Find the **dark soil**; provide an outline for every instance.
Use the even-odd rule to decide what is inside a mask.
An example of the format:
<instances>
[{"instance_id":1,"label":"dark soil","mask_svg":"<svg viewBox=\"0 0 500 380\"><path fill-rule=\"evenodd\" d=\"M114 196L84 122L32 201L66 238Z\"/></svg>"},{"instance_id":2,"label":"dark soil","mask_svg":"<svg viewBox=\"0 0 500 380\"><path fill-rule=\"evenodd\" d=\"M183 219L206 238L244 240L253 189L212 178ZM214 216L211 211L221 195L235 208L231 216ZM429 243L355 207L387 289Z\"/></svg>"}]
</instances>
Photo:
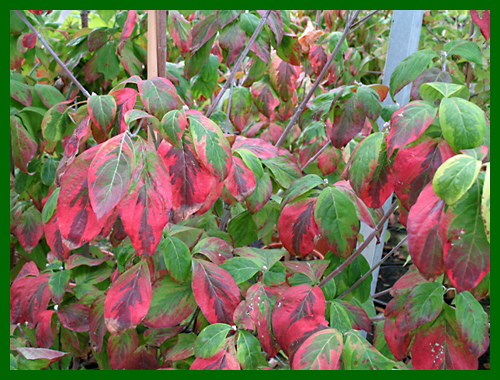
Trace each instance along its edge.
<instances>
[{"instance_id":1,"label":"dark soil","mask_svg":"<svg viewBox=\"0 0 500 380\"><path fill-rule=\"evenodd\" d=\"M395 253L381 265L379 272L376 293L378 293L391 288L395 282L405 274L409 268L411 262L404 266L408 256L407 243L403 243ZM390 252L395 245L400 242L402 238L406 235L406 230L402 225L394 221L387 227L391 235L389 240L385 244L383 252L383 256ZM375 301L376 308L379 312L383 312L387 303L393 298L388 292L378 297ZM490 370L490 348L479 359L479 370ZM487 314L490 315L490 298L486 297L480 301Z\"/></svg>"}]
</instances>

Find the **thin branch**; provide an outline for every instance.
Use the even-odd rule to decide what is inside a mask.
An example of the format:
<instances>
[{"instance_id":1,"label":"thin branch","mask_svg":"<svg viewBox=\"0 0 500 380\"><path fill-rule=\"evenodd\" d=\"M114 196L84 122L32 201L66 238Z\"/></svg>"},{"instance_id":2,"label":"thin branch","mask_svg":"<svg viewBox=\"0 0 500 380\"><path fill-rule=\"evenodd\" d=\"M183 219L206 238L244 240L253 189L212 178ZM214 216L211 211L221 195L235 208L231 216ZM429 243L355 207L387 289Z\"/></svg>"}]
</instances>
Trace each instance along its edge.
<instances>
[{"instance_id":1,"label":"thin branch","mask_svg":"<svg viewBox=\"0 0 500 380\"><path fill-rule=\"evenodd\" d=\"M315 161L316 158L331 144L331 140L327 140L329 141L315 154L301 167L301 171L302 171L310 164Z\"/></svg>"},{"instance_id":2,"label":"thin branch","mask_svg":"<svg viewBox=\"0 0 500 380\"><path fill-rule=\"evenodd\" d=\"M240 55L223 87L215 99L212 103L209 109L206 114L206 117L210 117L210 116L214 111L218 103L219 103L228 87L231 85L238 68L239 68L244 59L248 53L251 47L257 38L260 32L267 20L272 10L267 10L263 17L261 19L259 24L252 35L245 48Z\"/></svg>"},{"instance_id":3,"label":"thin branch","mask_svg":"<svg viewBox=\"0 0 500 380\"><path fill-rule=\"evenodd\" d=\"M62 69L70 78L76 85L86 98L90 97L89 93L75 77L67 67L60 59L57 55L53 50L49 44L33 26L26 18L23 13L18 10L15 10L16 13L20 18L37 36L37 37L54 59L58 63Z\"/></svg>"},{"instance_id":4,"label":"thin branch","mask_svg":"<svg viewBox=\"0 0 500 380\"><path fill-rule=\"evenodd\" d=\"M338 297L336 298L341 299L344 297L353 290L363 281L376 270L379 266L393 255L402 244L406 241L407 237L406 235L389 253L385 255L383 259L381 260L375 265L359 279L348 289Z\"/></svg>"},{"instance_id":5,"label":"thin branch","mask_svg":"<svg viewBox=\"0 0 500 380\"><path fill-rule=\"evenodd\" d=\"M352 255L343 263L339 266L322 280L319 284L320 287L322 287L329 281L340 273L358 257L373 239L379 232L382 228L389 217L390 217L397 207L397 202L395 201L386 212L370 235L369 235Z\"/></svg>"},{"instance_id":6,"label":"thin branch","mask_svg":"<svg viewBox=\"0 0 500 380\"><path fill-rule=\"evenodd\" d=\"M307 103L315 92L317 88L322 81L329 69L342 44L350 30L352 23L352 21L356 19L360 12L361 11L357 10L352 18L348 20L344 31L336 45L329 59L323 68L317 79L311 88L309 92L304 98L292 117L289 122L287 126L275 145L277 147L281 146L285 139L288 134L295 123L306 107Z\"/></svg>"},{"instance_id":7,"label":"thin branch","mask_svg":"<svg viewBox=\"0 0 500 380\"><path fill-rule=\"evenodd\" d=\"M316 10L315 27L316 30L319 30L320 28L322 12L322 10Z\"/></svg>"},{"instance_id":8,"label":"thin branch","mask_svg":"<svg viewBox=\"0 0 500 380\"><path fill-rule=\"evenodd\" d=\"M365 23L376 14L380 10L375 10L360 20L353 24L351 28L351 32L356 30L357 29Z\"/></svg>"},{"instance_id":9,"label":"thin branch","mask_svg":"<svg viewBox=\"0 0 500 380\"><path fill-rule=\"evenodd\" d=\"M372 295L371 294L371 298L373 298L374 299L387 293L391 291L390 290L393 288L389 288L379 292Z\"/></svg>"}]
</instances>

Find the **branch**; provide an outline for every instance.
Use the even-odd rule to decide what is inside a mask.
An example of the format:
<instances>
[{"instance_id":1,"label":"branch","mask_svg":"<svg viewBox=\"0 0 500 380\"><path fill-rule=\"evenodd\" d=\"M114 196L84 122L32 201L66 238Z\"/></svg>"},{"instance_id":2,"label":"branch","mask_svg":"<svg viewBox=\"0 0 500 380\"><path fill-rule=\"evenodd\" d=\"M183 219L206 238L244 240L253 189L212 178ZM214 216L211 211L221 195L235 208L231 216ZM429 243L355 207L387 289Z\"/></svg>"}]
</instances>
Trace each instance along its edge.
<instances>
[{"instance_id":1,"label":"branch","mask_svg":"<svg viewBox=\"0 0 500 380\"><path fill-rule=\"evenodd\" d=\"M343 263L339 266L327 276L319 283L319 286L322 287L329 281L333 278L340 273L358 257L373 239L382 228L384 224L394 211L397 207L397 201L395 201L390 207L381 219L375 228L373 232L369 235L352 255Z\"/></svg>"},{"instance_id":2,"label":"branch","mask_svg":"<svg viewBox=\"0 0 500 380\"><path fill-rule=\"evenodd\" d=\"M335 47L329 59L323 68L317 79L311 88L308 94L306 95L290 120L287 126L280 137L275 145L277 147L281 146L285 139L288 134L295 123L304 110L308 102L314 93L328 71L330 66L338 52L350 29L353 21L356 19L360 12L361 11L357 10L352 18L349 18L343 33L340 38Z\"/></svg>"},{"instance_id":3,"label":"branch","mask_svg":"<svg viewBox=\"0 0 500 380\"><path fill-rule=\"evenodd\" d=\"M78 87L85 97L89 98L90 94L74 76L64 63L60 59L57 55L53 50L49 44L33 26L26 18L23 13L18 10L15 10L16 13L20 18L37 36L37 37L54 59L59 65L62 69L70 78L76 85Z\"/></svg>"},{"instance_id":4,"label":"branch","mask_svg":"<svg viewBox=\"0 0 500 380\"><path fill-rule=\"evenodd\" d=\"M207 112L205 117L209 117L214 111L218 103L219 103L228 87L231 85L238 68L241 64L248 53L250 49L264 25L272 10L267 10L263 17L261 19L259 24L252 35L245 48L234 65L234 68L231 72L226 82Z\"/></svg>"},{"instance_id":5,"label":"branch","mask_svg":"<svg viewBox=\"0 0 500 380\"><path fill-rule=\"evenodd\" d=\"M384 262L393 255L402 244L406 241L407 237L406 235L388 254L359 279L348 289L338 297L336 298L341 299L354 289L365 279L370 275Z\"/></svg>"}]
</instances>

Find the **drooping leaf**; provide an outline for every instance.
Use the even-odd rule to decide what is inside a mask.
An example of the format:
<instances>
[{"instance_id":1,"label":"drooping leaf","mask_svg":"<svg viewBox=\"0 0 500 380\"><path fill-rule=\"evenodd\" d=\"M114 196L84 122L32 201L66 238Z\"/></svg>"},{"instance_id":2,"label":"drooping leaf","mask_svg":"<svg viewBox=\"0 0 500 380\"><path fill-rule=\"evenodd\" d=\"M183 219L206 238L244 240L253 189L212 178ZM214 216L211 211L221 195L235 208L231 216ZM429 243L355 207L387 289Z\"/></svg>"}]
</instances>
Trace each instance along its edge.
<instances>
[{"instance_id":1,"label":"drooping leaf","mask_svg":"<svg viewBox=\"0 0 500 380\"><path fill-rule=\"evenodd\" d=\"M383 132L378 132L372 134L367 137L357 146L352 154L346 167L347 176L352 188L368 207L375 208L381 207L393 191L394 187L392 176L392 171L385 148L385 140Z\"/></svg>"},{"instance_id":2,"label":"drooping leaf","mask_svg":"<svg viewBox=\"0 0 500 380\"><path fill-rule=\"evenodd\" d=\"M10 120L11 144L14 163L23 173L28 173L28 164L35 155L37 151L38 145L37 143L31 135L26 129L19 118L11 115Z\"/></svg>"},{"instance_id":3,"label":"drooping leaf","mask_svg":"<svg viewBox=\"0 0 500 380\"><path fill-rule=\"evenodd\" d=\"M127 192L130 184L135 167L135 155L133 143L127 133L123 133L110 139L100 146L90 166L88 173L89 196L91 205L98 219L109 213L120 202Z\"/></svg>"},{"instance_id":4,"label":"drooping leaf","mask_svg":"<svg viewBox=\"0 0 500 380\"><path fill-rule=\"evenodd\" d=\"M176 283L169 275L165 275L154 282L152 289L152 296L150 308L142 323L150 328L156 329L159 328L167 328L175 326L187 318L193 313L197 306L191 288L190 282Z\"/></svg>"},{"instance_id":5,"label":"drooping leaf","mask_svg":"<svg viewBox=\"0 0 500 380\"><path fill-rule=\"evenodd\" d=\"M239 23L234 23L226 26L220 31L219 42L220 46L223 50L227 52L226 65L229 67L234 63L243 49L245 45L246 41L246 33L241 27Z\"/></svg>"},{"instance_id":6,"label":"drooping leaf","mask_svg":"<svg viewBox=\"0 0 500 380\"><path fill-rule=\"evenodd\" d=\"M438 57L437 53L430 49L425 49L414 52L406 58L402 60L394 70L391 76L389 85L390 89L390 95L394 100L394 95L415 79L427 66L433 59Z\"/></svg>"},{"instance_id":7,"label":"drooping leaf","mask_svg":"<svg viewBox=\"0 0 500 380\"><path fill-rule=\"evenodd\" d=\"M443 246L445 238L440 231L440 225L444 223L445 218L444 211L445 202L436 196L430 182L422 191L416 202L410 210L407 223L408 233L408 247L413 262L423 274L437 276L444 273Z\"/></svg>"},{"instance_id":8,"label":"drooping leaf","mask_svg":"<svg viewBox=\"0 0 500 380\"><path fill-rule=\"evenodd\" d=\"M278 230L281 242L286 249L294 255L304 258L312 252L315 246L318 235L320 231L314 216L314 212L316 204L317 198L307 198L294 202L288 203L283 209L278 220Z\"/></svg>"},{"instance_id":9,"label":"drooping leaf","mask_svg":"<svg viewBox=\"0 0 500 380\"><path fill-rule=\"evenodd\" d=\"M437 169L441 166L441 164L453 156L454 152L449 145L444 139L437 139L425 138L414 146L408 146L399 149L395 157L393 166L394 180L394 190L401 204L406 210L410 210L415 203L418 197L426 185L431 182Z\"/></svg>"},{"instance_id":10,"label":"drooping leaf","mask_svg":"<svg viewBox=\"0 0 500 380\"><path fill-rule=\"evenodd\" d=\"M214 179L210 172L200 164L196 157L192 144L185 141L183 145L183 149L177 149L165 141L162 141L159 147L158 152L166 165L170 174L170 179L172 186L172 208L174 212L174 222L178 222L187 218L200 209L207 198L214 183Z\"/></svg>"},{"instance_id":11,"label":"drooping leaf","mask_svg":"<svg viewBox=\"0 0 500 380\"><path fill-rule=\"evenodd\" d=\"M424 101L415 101L407 104L394 113L391 118L391 127L388 135L387 136L387 153L390 158L394 150L402 147L418 139L433 122L437 112L437 108L431 103Z\"/></svg>"},{"instance_id":12,"label":"drooping leaf","mask_svg":"<svg viewBox=\"0 0 500 380\"><path fill-rule=\"evenodd\" d=\"M456 155L447 160L437 169L432 182L435 194L444 200L449 205L456 203L468 190L474 183L478 175L482 165L481 161L477 160L472 157L465 155Z\"/></svg>"},{"instance_id":13,"label":"drooping leaf","mask_svg":"<svg viewBox=\"0 0 500 380\"><path fill-rule=\"evenodd\" d=\"M179 239L175 237L167 237L160 242L159 248L163 253L166 269L175 281L182 283L186 278L191 268L191 253L187 245Z\"/></svg>"},{"instance_id":14,"label":"drooping leaf","mask_svg":"<svg viewBox=\"0 0 500 380\"><path fill-rule=\"evenodd\" d=\"M154 77L149 79L138 82L139 93L142 101L147 111L158 119L161 120L168 111L180 108L181 102L176 89L169 79L158 77Z\"/></svg>"},{"instance_id":15,"label":"drooping leaf","mask_svg":"<svg viewBox=\"0 0 500 380\"><path fill-rule=\"evenodd\" d=\"M291 364L291 368L295 370L335 370L340 368L340 358L343 346L343 338L341 333L335 329L324 329L309 336L297 350L293 358L293 362Z\"/></svg>"},{"instance_id":16,"label":"drooping leaf","mask_svg":"<svg viewBox=\"0 0 500 380\"><path fill-rule=\"evenodd\" d=\"M120 38L119 44L117 50L119 54L121 50L121 49L125 43L130 37L135 27L137 19L137 11L135 10L129 10L127 13L127 18L124 24Z\"/></svg>"},{"instance_id":17,"label":"drooping leaf","mask_svg":"<svg viewBox=\"0 0 500 380\"><path fill-rule=\"evenodd\" d=\"M362 129L365 123L366 116L359 107L358 94L354 93L350 97L346 97L341 103L333 108L329 118L333 123L329 136L333 146L339 149L342 148L350 142Z\"/></svg>"},{"instance_id":18,"label":"drooping leaf","mask_svg":"<svg viewBox=\"0 0 500 380\"><path fill-rule=\"evenodd\" d=\"M446 230L446 240L444 246L444 263L447 276L458 292L470 290L477 286L484 277L489 272L490 266L490 245L487 239L482 220L481 211L481 192L480 179L478 179L462 198L455 204L447 210L447 217L451 217L451 222L447 225L441 226L444 228L448 227Z\"/></svg>"},{"instance_id":19,"label":"drooping leaf","mask_svg":"<svg viewBox=\"0 0 500 380\"><path fill-rule=\"evenodd\" d=\"M107 133L112 125L115 119L117 110L117 105L115 99L112 95L91 95L88 101L88 106L89 114L93 122L99 129L105 133Z\"/></svg>"},{"instance_id":20,"label":"drooping leaf","mask_svg":"<svg viewBox=\"0 0 500 380\"><path fill-rule=\"evenodd\" d=\"M486 131L486 120L483 111L476 105L466 100L459 98L454 97L450 98L444 98L441 102L439 109L439 119L443 135L446 140L456 152L463 149L469 149L474 148L482 144Z\"/></svg>"},{"instance_id":21,"label":"drooping leaf","mask_svg":"<svg viewBox=\"0 0 500 380\"><path fill-rule=\"evenodd\" d=\"M392 370L396 363L395 363L384 356L364 338L361 335L358 331L348 331L344 337L344 344L342 352L343 361L345 369L368 370Z\"/></svg>"},{"instance_id":22,"label":"drooping leaf","mask_svg":"<svg viewBox=\"0 0 500 380\"><path fill-rule=\"evenodd\" d=\"M216 323L226 323L230 325L233 323L232 318L233 313L240 301L240 291L234 280L227 271L209 262L201 260L193 259L192 285L193 293L197 303L204 315L211 324Z\"/></svg>"},{"instance_id":23,"label":"drooping leaf","mask_svg":"<svg viewBox=\"0 0 500 380\"><path fill-rule=\"evenodd\" d=\"M444 44L444 51L449 55L459 55L470 61L480 65L482 64L482 59L481 52L478 46L475 42L466 40L462 40L456 39L457 40L450 41Z\"/></svg>"},{"instance_id":24,"label":"drooping leaf","mask_svg":"<svg viewBox=\"0 0 500 380\"><path fill-rule=\"evenodd\" d=\"M314 209L314 219L323 238L325 238L333 253L339 257L346 258L351 254L356 244L358 232L359 234L360 223L357 217L354 205L349 197L334 187L328 187L323 190L319 196Z\"/></svg>"},{"instance_id":25,"label":"drooping leaf","mask_svg":"<svg viewBox=\"0 0 500 380\"><path fill-rule=\"evenodd\" d=\"M279 349L272 333L272 309L274 298L267 293L263 284L261 283L256 283L249 288L246 295L247 303L247 311L255 325L258 339L263 349L266 353L266 358L270 358L276 355Z\"/></svg>"},{"instance_id":26,"label":"drooping leaf","mask_svg":"<svg viewBox=\"0 0 500 380\"><path fill-rule=\"evenodd\" d=\"M121 334L127 330L135 328L147 314L149 310L152 298L152 290L150 272L147 262L141 261L119 276L112 284L107 294L104 304L104 316L107 329L113 334Z\"/></svg>"},{"instance_id":27,"label":"drooping leaf","mask_svg":"<svg viewBox=\"0 0 500 380\"><path fill-rule=\"evenodd\" d=\"M223 323L216 323L208 326L203 329L198 336L194 344L194 353L197 358L209 358L213 356L224 347L224 342L225 344L227 334L231 330L231 326L227 324Z\"/></svg>"},{"instance_id":28,"label":"drooping leaf","mask_svg":"<svg viewBox=\"0 0 500 380\"><path fill-rule=\"evenodd\" d=\"M477 10L470 10L470 14L472 19L480 28L482 34L486 40L489 40L490 36L490 11L488 10L483 10L481 16Z\"/></svg>"},{"instance_id":29,"label":"drooping leaf","mask_svg":"<svg viewBox=\"0 0 500 380\"><path fill-rule=\"evenodd\" d=\"M312 287L305 284L291 287L283 292L278 298L272 314L272 325L274 334L281 348L287 348L285 337L288 330L292 324L302 318L312 316L320 316L324 318L324 314L326 307L325 299L323 293L319 287Z\"/></svg>"},{"instance_id":30,"label":"drooping leaf","mask_svg":"<svg viewBox=\"0 0 500 380\"><path fill-rule=\"evenodd\" d=\"M150 144L142 141L138 148L140 156L140 163L142 167L136 175L136 181L131 189L123 189L130 192L123 197L118 209L124 229L129 236L134 247L139 255L150 256L154 254L162 236L162 231L169 219L169 213L172 207L172 192L169 174L161 157Z\"/></svg>"},{"instance_id":31,"label":"drooping leaf","mask_svg":"<svg viewBox=\"0 0 500 380\"><path fill-rule=\"evenodd\" d=\"M204 167L210 171L219 181L223 181L228 175L230 171L232 163L231 158L231 148L227 140L224 136L220 127L211 120L201 114L188 112L189 127L197 155Z\"/></svg>"},{"instance_id":32,"label":"drooping leaf","mask_svg":"<svg viewBox=\"0 0 500 380\"><path fill-rule=\"evenodd\" d=\"M488 330L488 316L479 302L475 299L471 293L466 291L458 294L455 299L457 324L461 340L465 343L467 348L478 357L479 357L485 353L489 345L490 340Z\"/></svg>"}]
</instances>

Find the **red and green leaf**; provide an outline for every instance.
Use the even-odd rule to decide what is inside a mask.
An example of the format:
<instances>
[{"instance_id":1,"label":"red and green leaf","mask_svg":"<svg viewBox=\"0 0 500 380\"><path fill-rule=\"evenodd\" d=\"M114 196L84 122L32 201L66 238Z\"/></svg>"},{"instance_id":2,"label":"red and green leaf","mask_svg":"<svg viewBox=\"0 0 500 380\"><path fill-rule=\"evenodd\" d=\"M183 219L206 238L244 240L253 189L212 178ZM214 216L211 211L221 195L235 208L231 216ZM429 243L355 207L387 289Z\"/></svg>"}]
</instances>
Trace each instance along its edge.
<instances>
[{"instance_id":1,"label":"red and green leaf","mask_svg":"<svg viewBox=\"0 0 500 380\"><path fill-rule=\"evenodd\" d=\"M81 303L75 303L70 304L61 306L57 312L59 320L62 326L70 330L78 332L82 332L89 331L90 326L89 323L89 316L90 308L88 305Z\"/></svg>"},{"instance_id":2,"label":"red and green leaf","mask_svg":"<svg viewBox=\"0 0 500 380\"><path fill-rule=\"evenodd\" d=\"M88 110L92 121L102 132L107 133L112 125L115 119L117 110L117 105L115 99L112 95L91 95L88 101Z\"/></svg>"},{"instance_id":3,"label":"red and green leaf","mask_svg":"<svg viewBox=\"0 0 500 380\"><path fill-rule=\"evenodd\" d=\"M226 341L227 334L231 330L231 326L227 324L223 323L216 323L208 326L203 329L200 333L196 339L194 343L194 353L197 358L209 358L213 356L223 348Z\"/></svg>"},{"instance_id":4,"label":"red and green leaf","mask_svg":"<svg viewBox=\"0 0 500 380\"><path fill-rule=\"evenodd\" d=\"M130 37L133 31L136 24L137 18L137 11L135 10L129 10L127 14L127 18L123 27L117 51L120 53L121 49L125 43Z\"/></svg>"},{"instance_id":5,"label":"red and green leaf","mask_svg":"<svg viewBox=\"0 0 500 380\"><path fill-rule=\"evenodd\" d=\"M185 129L187 125L187 120L184 109L181 108L180 110L172 110L166 113L162 119L159 126L160 133L164 139L178 149L182 149L182 138Z\"/></svg>"},{"instance_id":6,"label":"red and green leaf","mask_svg":"<svg viewBox=\"0 0 500 380\"><path fill-rule=\"evenodd\" d=\"M355 208L353 203L349 197L335 187L326 187L320 194L314 208L314 219L318 227L318 230L327 242L332 252L336 255L343 258L347 258L355 248L360 227L360 223L357 217Z\"/></svg>"},{"instance_id":7,"label":"red and green leaf","mask_svg":"<svg viewBox=\"0 0 500 380\"><path fill-rule=\"evenodd\" d=\"M330 118L332 122L332 127L330 133L330 139L333 146L340 149L346 145L362 130L365 123L366 117L358 105L357 93L354 94L342 102L342 104L333 108Z\"/></svg>"},{"instance_id":8,"label":"red and green leaf","mask_svg":"<svg viewBox=\"0 0 500 380\"><path fill-rule=\"evenodd\" d=\"M36 327L36 336L37 344L39 348L49 348L53 345L57 332L57 326L56 321L53 317L56 311L53 310L44 310L39 315L39 320Z\"/></svg>"},{"instance_id":9,"label":"red and green leaf","mask_svg":"<svg viewBox=\"0 0 500 380\"><path fill-rule=\"evenodd\" d=\"M344 345L342 353L343 361L345 369L370 370L392 370L396 363L395 363L384 356L364 338L361 335L358 331L348 331L344 337Z\"/></svg>"},{"instance_id":10,"label":"red and green leaf","mask_svg":"<svg viewBox=\"0 0 500 380\"><path fill-rule=\"evenodd\" d=\"M196 358L190 366L190 370L239 370L240 366L234 352L229 352L224 348L217 353L213 356L209 358Z\"/></svg>"},{"instance_id":11,"label":"red and green leaf","mask_svg":"<svg viewBox=\"0 0 500 380\"><path fill-rule=\"evenodd\" d=\"M249 89L245 87L233 87L232 92L231 105L229 113L230 120L235 127L241 133L245 127L247 123L248 118L250 114L252 103L252 97Z\"/></svg>"},{"instance_id":12,"label":"red and green leaf","mask_svg":"<svg viewBox=\"0 0 500 380\"><path fill-rule=\"evenodd\" d=\"M11 143L14 163L23 173L28 173L28 164L35 155L39 146L36 141L26 129L19 118L15 116L11 116L10 119Z\"/></svg>"},{"instance_id":13,"label":"red and green leaf","mask_svg":"<svg viewBox=\"0 0 500 380\"><path fill-rule=\"evenodd\" d=\"M282 347L284 352L289 358L292 364L294 360L295 354L301 345L312 335L328 328L328 323L323 315L310 315L300 318L291 324L285 335L285 346Z\"/></svg>"},{"instance_id":14,"label":"red and green leaf","mask_svg":"<svg viewBox=\"0 0 500 380\"><path fill-rule=\"evenodd\" d=\"M244 30L240 27L239 23L235 23L228 25L220 32L219 41L220 46L223 50L227 52L226 62L226 66L231 66L236 60L243 49L245 45L246 41L246 34Z\"/></svg>"},{"instance_id":15,"label":"red and green leaf","mask_svg":"<svg viewBox=\"0 0 500 380\"><path fill-rule=\"evenodd\" d=\"M441 232L441 225L447 221L444 212L445 202L435 195L431 182L425 186L416 202L410 210L407 223L408 233L408 247L413 262L422 274L434 277L438 276L444 272L443 249L443 245L446 239Z\"/></svg>"},{"instance_id":16,"label":"red and green leaf","mask_svg":"<svg viewBox=\"0 0 500 380\"><path fill-rule=\"evenodd\" d=\"M186 359L194 355L194 344L197 336L193 333L182 333L178 335L178 340L174 346L169 349L165 355L164 359L167 361L169 360L173 361L182 360Z\"/></svg>"},{"instance_id":17,"label":"red and green leaf","mask_svg":"<svg viewBox=\"0 0 500 380\"><path fill-rule=\"evenodd\" d=\"M281 242L286 249L294 255L305 257L311 253L315 246L319 229L314 218L314 211L317 199L316 197L302 199L296 202L288 203L283 209L278 220L278 230Z\"/></svg>"},{"instance_id":18,"label":"red and green leaf","mask_svg":"<svg viewBox=\"0 0 500 380\"><path fill-rule=\"evenodd\" d=\"M224 240L220 238L216 237L208 237L199 241L193 249L193 254L201 254L207 257L210 261L216 265L219 265L223 263L227 260L233 257L232 251L232 247Z\"/></svg>"},{"instance_id":19,"label":"red and green leaf","mask_svg":"<svg viewBox=\"0 0 500 380\"><path fill-rule=\"evenodd\" d=\"M275 115L275 110L278 106L280 102L269 81L268 76L264 76L262 79L257 82L253 83L250 89L253 100L255 105L260 112L269 119L273 119Z\"/></svg>"},{"instance_id":20,"label":"red and green leaf","mask_svg":"<svg viewBox=\"0 0 500 380\"><path fill-rule=\"evenodd\" d=\"M256 175L256 185L255 189L246 199L246 204L249 212L254 214L263 208L267 203L271 197L272 193L272 184L270 176L267 172L263 172L265 173L260 177Z\"/></svg>"},{"instance_id":21,"label":"red and green leaf","mask_svg":"<svg viewBox=\"0 0 500 380\"><path fill-rule=\"evenodd\" d=\"M343 336L337 329L324 329L309 336L296 351L290 367L294 370L335 370L340 369L340 358L343 346Z\"/></svg>"},{"instance_id":22,"label":"red and green leaf","mask_svg":"<svg viewBox=\"0 0 500 380\"><path fill-rule=\"evenodd\" d=\"M271 62L269 74L270 82L273 88L283 101L288 101L292 96L297 86L297 82L299 74L298 68L291 64L283 60L278 57L274 57Z\"/></svg>"},{"instance_id":23,"label":"red and green leaf","mask_svg":"<svg viewBox=\"0 0 500 380\"><path fill-rule=\"evenodd\" d=\"M180 50L181 54L184 54L188 52L192 42L191 30L190 23L179 12L175 10L169 11L168 24L168 29L171 36L175 44Z\"/></svg>"},{"instance_id":24,"label":"red and green leaf","mask_svg":"<svg viewBox=\"0 0 500 380\"><path fill-rule=\"evenodd\" d=\"M233 151L241 149L245 149L255 154L258 158L262 159L266 159L279 156L278 148L271 144L259 138L246 138L241 136L237 136L235 141L232 147ZM258 175L253 168L251 168L254 174ZM245 157L241 158L245 161Z\"/></svg>"},{"instance_id":25,"label":"red and green leaf","mask_svg":"<svg viewBox=\"0 0 500 380\"><path fill-rule=\"evenodd\" d=\"M52 253L56 256L56 258L62 261L66 261L70 254L70 250L65 243L60 230L58 219L58 214L57 209L54 215L48 222L44 224L44 228L45 238L47 243L51 249Z\"/></svg>"},{"instance_id":26,"label":"red and green leaf","mask_svg":"<svg viewBox=\"0 0 500 380\"><path fill-rule=\"evenodd\" d=\"M218 29L217 17L216 13L212 13L199 22L195 24L191 31L192 41L190 48L190 54L192 55L208 42L214 36Z\"/></svg>"},{"instance_id":27,"label":"red and green leaf","mask_svg":"<svg viewBox=\"0 0 500 380\"><path fill-rule=\"evenodd\" d=\"M17 238L22 247L29 253L36 247L44 232L41 214L39 210L34 206L30 206L23 212L18 219L13 233Z\"/></svg>"},{"instance_id":28,"label":"red and green leaf","mask_svg":"<svg viewBox=\"0 0 500 380\"><path fill-rule=\"evenodd\" d=\"M54 362L59 360L68 354L68 353L50 349L44 348L20 347L15 349L26 359L32 361L42 362L43 367L39 367L36 369L42 369Z\"/></svg>"},{"instance_id":29,"label":"red and green leaf","mask_svg":"<svg viewBox=\"0 0 500 380\"><path fill-rule=\"evenodd\" d=\"M105 295L101 294L94 300L90 307L89 316L89 334L90 338L95 345L95 351L99 353L102 349L104 337L107 331L104 318L104 307Z\"/></svg>"},{"instance_id":30,"label":"red and green leaf","mask_svg":"<svg viewBox=\"0 0 500 380\"><path fill-rule=\"evenodd\" d=\"M185 141L183 145L183 149L177 149L165 141L162 141L159 147L158 152L166 165L170 174L170 179L172 186L172 208L174 212L174 222L178 222L186 219L200 209L210 193L211 189L214 185L215 180L210 172L200 164L194 152L194 148L191 143Z\"/></svg>"},{"instance_id":31,"label":"red and green leaf","mask_svg":"<svg viewBox=\"0 0 500 380\"><path fill-rule=\"evenodd\" d=\"M33 99L32 87L24 83L11 79L10 82L10 96L22 104L27 107L31 106Z\"/></svg>"},{"instance_id":32,"label":"red and green leaf","mask_svg":"<svg viewBox=\"0 0 500 380\"><path fill-rule=\"evenodd\" d=\"M121 334L113 334L109 337L107 345L107 352L109 356L109 364L113 370L118 370L127 369L129 359L133 353L138 348L139 342L138 332L134 329L129 330L125 331Z\"/></svg>"},{"instance_id":33,"label":"red and green leaf","mask_svg":"<svg viewBox=\"0 0 500 380\"><path fill-rule=\"evenodd\" d=\"M209 170L219 181L223 181L228 175L232 165L231 156L231 148L220 127L210 119L198 113L188 111L189 128L196 152L199 159L205 168Z\"/></svg>"},{"instance_id":34,"label":"red and green leaf","mask_svg":"<svg viewBox=\"0 0 500 380\"><path fill-rule=\"evenodd\" d=\"M387 138L388 156L391 157L394 150L404 146L418 139L433 122L437 113L437 107L431 103L424 101L415 101L409 103L401 108L392 115L390 123L391 127Z\"/></svg>"},{"instance_id":35,"label":"red and green leaf","mask_svg":"<svg viewBox=\"0 0 500 380\"><path fill-rule=\"evenodd\" d=\"M240 202L244 202L247 197L255 190L256 186L256 178L254 174L243 162L239 157L232 156L232 166L228 176L225 181L225 185L230 194L234 197Z\"/></svg>"},{"instance_id":36,"label":"red and green leaf","mask_svg":"<svg viewBox=\"0 0 500 380\"><path fill-rule=\"evenodd\" d=\"M69 122L69 118L67 110L67 104L74 100L68 100L57 104L50 108L44 116L41 124L42 134L45 139L52 141L57 141L61 140L66 130L66 128Z\"/></svg>"},{"instance_id":37,"label":"red and green leaf","mask_svg":"<svg viewBox=\"0 0 500 380\"><path fill-rule=\"evenodd\" d=\"M192 288L196 302L207 319L211 323L222 323L233 324L232 317L233 313L240 301L240 291L234 280L227 271L207 261L193 259Z\"/></svg>"},{"instance_id":38,"label":"red and green leaf","mask_svg":"<svg viewBox=\"0 0 500 380\"><path fill-rule=\"evenodd\" d=\"M120 128L119 133L127 132L128 126L125 121L124 116L127 112L127 111L132 110L136 102L138 93L135 89L131 88L124 88L111 91L110 94L115 98L117 109L117 113L116 117L119 123Z\"/></svg>"},{"instance_id":39,"label":"red and green leaf","mask_svg":"<svg viewBox=\"0 0 500 380\"><path fill-rule=\"evenodd\" d=\"M151 305L152 295L152 290L150 272L147 262L141 261L119 276L112 284L107 294L104 304L104 316L107 329L113 334L121 334L127 330L135 328L147 314Z\"/></svg>"},{"instance_id":40,"label":"red and green leaf","mask_svg":"<svg viewBox=\"0 0 500 380\"><path fill-rule=\"evenodd\" d=\"M181 108L181 100L174 85L168 79L159 77L154 77L150 79L138 82L139 93L142 101L148 113L154 115L157 119L161 120L168 111Z\"/></svg>"},{"instance_id":41,"label":"red and green leaf","mask_svg":"<svg viewBox=\"0 0 500 380\"><path fill-rule=\"evenodd\" d=\"M441 313L443 305L443 295L445 291L443 285L436 282L427 282L418 285L409 293L405 304L403 313L406 321L405 325L407 330L403 333L408 333L426 323L434 320Z\"/></svg>"},{"instance_id":42,"label":"red and green leaf","mask_svg":"<svg viewBox=\"0 0 500 380\"><path fill-rule=\"evenodd\" d=\"M191 288L190 282L176 283L169 275L165 275L154 282L152 289L152 296L150 308L142 323L150 328L167 328L175 326L182 322L194 312L197 306Z\"/></svg>"}]
</instances>

